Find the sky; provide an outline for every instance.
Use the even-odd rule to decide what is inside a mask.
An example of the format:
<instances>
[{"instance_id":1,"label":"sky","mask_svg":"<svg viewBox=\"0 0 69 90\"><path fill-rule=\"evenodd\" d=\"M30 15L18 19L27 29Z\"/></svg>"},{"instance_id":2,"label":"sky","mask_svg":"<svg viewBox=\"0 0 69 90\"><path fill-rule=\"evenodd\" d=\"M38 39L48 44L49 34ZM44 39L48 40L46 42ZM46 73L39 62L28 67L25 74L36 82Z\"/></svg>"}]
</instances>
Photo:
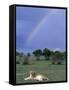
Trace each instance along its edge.
<instances>
[{"instance_id":1,"label":"sky","mask_svg":"<svg viewBox=\"0 0 69 90\"><path fill-rule=\"evenodd\" d=\"M60 9L46 8L42 8L26 7L16 7L16 50L22 52L29 53L27 52L32 52L36 49L40 49L43 50L44 48L48 48L52 50L57 50L64 51L65 49L65 44L66 40L65 42L66 38L65 40L66 35L65 37L66 33L65 35L66 31L66 26L64 25L66 25L65 21L66 21L65 11L64 9Z\"/></svg>"}]
</instances>

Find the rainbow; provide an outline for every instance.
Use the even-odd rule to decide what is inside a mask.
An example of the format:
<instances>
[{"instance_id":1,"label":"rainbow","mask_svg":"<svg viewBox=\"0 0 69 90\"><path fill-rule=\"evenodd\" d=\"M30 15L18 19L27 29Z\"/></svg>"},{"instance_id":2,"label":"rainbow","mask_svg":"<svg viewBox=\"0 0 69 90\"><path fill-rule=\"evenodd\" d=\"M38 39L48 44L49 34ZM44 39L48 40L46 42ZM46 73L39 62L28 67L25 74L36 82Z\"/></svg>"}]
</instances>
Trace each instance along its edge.
<instances>
[{"instance_id":1,"label":"rainbow","mask_svg":"<svg viewBox=\"0 0 69 90\"><path fill-rule=\"evenodd\" d=\"M42 24L46 22L46 19L47 21L49 17L56 11L58 11L54 9L52 10L48 13L48 14L44 16L40 22L40 23L37 24L35 28L31 33L28 38L26 42L26 44L30 43L33 39L37 33L40 29L40 28L42 25Z\"/></svg>"}]
</instances>

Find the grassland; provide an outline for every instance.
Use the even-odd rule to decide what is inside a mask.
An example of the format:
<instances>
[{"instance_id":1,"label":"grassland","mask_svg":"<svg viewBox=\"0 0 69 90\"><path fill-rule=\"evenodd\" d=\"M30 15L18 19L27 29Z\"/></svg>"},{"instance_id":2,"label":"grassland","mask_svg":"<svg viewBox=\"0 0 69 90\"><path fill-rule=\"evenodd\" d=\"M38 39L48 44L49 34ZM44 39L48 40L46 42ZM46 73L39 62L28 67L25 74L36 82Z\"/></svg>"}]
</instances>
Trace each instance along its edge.
<instances>
[{"instance_id":1,"label":"grassland","mask_svg":"<svg viewBox=\"0 0 69 90\"><path fill-rule=\"evenodd\" d=\"M48 61L39 61L35 62L35 64L27 65L16 64L16 83L27 83L34 82L39 82L37 81L28 80L26 81L23 79L29 75L28 72L32 70L43 74L43 75L48 77L50 79L47 81L43 81L46 82L59 81L65 81L66 79L66 68L65 63L64 63L60 65L55 65L57 64L54 65L50 63L52 62Z\"/></svg>"}]
</instances>

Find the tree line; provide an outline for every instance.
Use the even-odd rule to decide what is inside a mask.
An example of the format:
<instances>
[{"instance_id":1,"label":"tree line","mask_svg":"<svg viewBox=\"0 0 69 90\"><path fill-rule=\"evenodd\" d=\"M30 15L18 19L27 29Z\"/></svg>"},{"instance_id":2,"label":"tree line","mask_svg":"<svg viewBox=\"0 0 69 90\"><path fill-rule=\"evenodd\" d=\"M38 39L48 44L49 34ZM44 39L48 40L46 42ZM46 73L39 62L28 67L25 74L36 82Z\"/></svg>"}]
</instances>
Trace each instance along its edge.
<instances>
[{"instance_id":1,"label":"tree line","mask_svg":"<svg viewBox=\"0 0 69 90\"><path fill-rule=\"evenodd\" d=\"M46 48L42 50L41 49L37 49L32 52L32 54L36 57L36 61L40 61L40 56L44 56L45 58L45 60L52 60L53 65L57 60L60 64L60 60L61 61L65 60L66 56L66 52L64 51L65 52L58 51L54 51L47 48ZM23 64L28 64L29 60L29 58L31 55L31 53L27 53L27 55L23 55L25 54L23 53L16 52L16 56L19 56L20 58L20 59L24 56L25 56Z\"/></svg>"}]
</instances>

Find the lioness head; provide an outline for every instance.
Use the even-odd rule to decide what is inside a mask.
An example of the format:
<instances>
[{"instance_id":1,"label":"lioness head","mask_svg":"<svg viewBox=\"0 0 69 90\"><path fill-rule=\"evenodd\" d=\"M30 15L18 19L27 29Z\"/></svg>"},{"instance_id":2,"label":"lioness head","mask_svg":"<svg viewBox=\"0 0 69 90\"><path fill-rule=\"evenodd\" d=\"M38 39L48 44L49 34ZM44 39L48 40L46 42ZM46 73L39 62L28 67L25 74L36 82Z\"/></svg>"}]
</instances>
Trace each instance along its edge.
<instances>
[{"instance_id":1,"label":"lioness head","mask_svg":"<svg viewBox=\"0 0 69 90\"><path fill-rule=\"evenodd\" d=\"M37 76L36 75L36 72L34 71L30 71L30 75L33 77Z\"/></svg>"}]
</instances>

